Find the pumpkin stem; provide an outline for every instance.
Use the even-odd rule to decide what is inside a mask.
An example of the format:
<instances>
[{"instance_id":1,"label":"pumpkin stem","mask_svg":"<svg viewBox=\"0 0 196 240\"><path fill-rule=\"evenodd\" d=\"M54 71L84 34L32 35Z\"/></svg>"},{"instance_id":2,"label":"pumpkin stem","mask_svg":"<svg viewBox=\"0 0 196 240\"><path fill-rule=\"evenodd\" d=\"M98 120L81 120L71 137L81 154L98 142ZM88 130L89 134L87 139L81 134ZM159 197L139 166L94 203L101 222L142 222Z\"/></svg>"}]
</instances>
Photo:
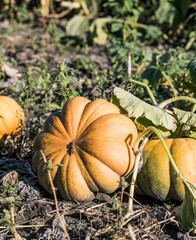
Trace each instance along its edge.
<instances>
[{"instance_id":1,"label":"pumpkin stem","mask_svg":"<svg viewBox=\"0 0 196 240\"><path fill-rule=\"evenodd\" d=\"M73 153L74 155L74 149L75 141L70 142L66 147L67 147L67 153L71 156Z\"/></svg>"},{"instance_id":2,"label":"pumpkin stem","mask_svg":"<svg viewBox=\"0 0 196 240\"><path fill-rule=\"evenodd\" d=\"M172 84L173 80L173 79L163 71L161 71L162 75L164 76L171 88L173 92L175 98L176 96L177 98L177 92L175 88L174 87L173 82Z\"/></svg>"},{"instance_id":3,"label":"pumpkin stem","mask_svg":"<svg viewBox=\"0 0 196 240\"><path fill-rule=\"evenodd\" d=\"M158 104L151 90L147 84L137 81L137 80L130 79L126 81L121 84L123 87L123 88L129 83L134 83L143 87L146 88L147 91L150 98L151 98L152 102L156 107Z\"/></svg>"},{"instance_id":4,"label":"pumpkin stem","mask_svg":"<svg viewBox=\"0 0 196 240\"><path fill-rule=\"evenodd\" d=\"M163 108L162 109L168 105L176 101L178 101L182 100L191 102L195 104L196 104L196 100L193 98L188 97L184 96L180 96L172 98L166 100L159 104L159 108Z\"/></svg>"}]
</instances>

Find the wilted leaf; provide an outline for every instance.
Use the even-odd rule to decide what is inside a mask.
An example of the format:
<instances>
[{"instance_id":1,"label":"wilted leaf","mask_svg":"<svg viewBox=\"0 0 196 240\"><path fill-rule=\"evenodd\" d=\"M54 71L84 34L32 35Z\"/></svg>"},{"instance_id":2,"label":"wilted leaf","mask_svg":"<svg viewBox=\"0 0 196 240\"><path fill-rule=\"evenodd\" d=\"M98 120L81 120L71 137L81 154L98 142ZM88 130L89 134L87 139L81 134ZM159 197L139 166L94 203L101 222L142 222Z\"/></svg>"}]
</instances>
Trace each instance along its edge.
<instances>
[{"instance_id":1,"label":"wilted leaf","mask_svg":"<svg viewBox=\"0 0 196 240\"><path fill-rule=\"evenodd\" d=\"M82 16L76 15L78 16L75 16L69 20L66 26L66 34L69 36L81 36L87 32L89 25L88 18L86 16Z\"/></svg>"},{"instance_id":2,"label":"wilted leaf","mask_svg":"<svg viewBox=\"0 0 196 240\"><path fill-rule=\"evenodd\" d=\"M107 40L107 37L108 35L104 29L104 28L106 24L107 23L111 21L111 19L107 18L96 18L93 22L90 27L90 31L92 32L93 36L92 35L93 39L93 42L99 44L105 44Z\"/></svg>"},{"instance_id":3,"label":"wilted leaf","mask_svg":"<svg viewBox=\"0 0 196 240\"><path fill-rule=\"evenodd\" d=\"M5 74L15 80L16 80L21 77L21 75L18 70L11 67L4 63L2 67L1 68L2 71L6 73Z\"/></svg>"},{"instance_id":4,"label":"wilted leaf","mask_svg":"<svg viewBox=\"0 0 196 240\"><path fill-rule=\"evenodd\" d=\"M136 97L130 93L120 88L116 87L114 90L113 94L114 94L113 102L117 105L128 114L129 117L133 117L137 119L137 121L146 127L150 126L154 126L158 127L163 131L169 130L173 132L176 128L176 122L175 118L163 110L155 106L153 106L147 103Z\"/></svg>"},{"instance_id":5,"label":"wilted leaf","mask_svg":"<svg viewBox=\"0 0 196 240\"><path fill-rule=\"evenodd\" d=\"M12 171L8 173L1 178L0 183L2 186L6 187L6 186L8 182L12 182L12 184L17 184L15 183L19 182L19 176L17 172L16 171Z\"/></svg>"},{"instance_id":6,"label":"wilted leaf","mask_svg":"<svg viewBox=\"0 0 196 240\"><path fill-rule=\"evenodd\" d=\"M180 123L184 123L190 126L196 127L196 114L195 114L191 112L185 111L175 108L173 108L173 111L177 118Z\"/></svg>"}]
</instances>

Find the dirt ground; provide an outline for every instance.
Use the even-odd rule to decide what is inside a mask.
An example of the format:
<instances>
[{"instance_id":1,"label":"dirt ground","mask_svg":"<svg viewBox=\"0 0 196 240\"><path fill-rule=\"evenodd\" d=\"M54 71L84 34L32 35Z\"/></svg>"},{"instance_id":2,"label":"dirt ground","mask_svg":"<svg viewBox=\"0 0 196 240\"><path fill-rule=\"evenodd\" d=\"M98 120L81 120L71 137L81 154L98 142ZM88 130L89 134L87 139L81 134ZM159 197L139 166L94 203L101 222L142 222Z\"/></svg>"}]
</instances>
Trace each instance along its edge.
<instances>
[{"instance_id":1,"label":"dirt ground","mask_svg":"<svg viewBox=\"0 0 196 240\"><path fill-rule=\"evenodd\" d=\"M76 239L80 240L97 239L101 240L114 239L177 239L182 240L195 238L180 230L179 222L175 218L174 211L178 203L169 202L163 203L141 196L135 196L134 203L134 212L130 215L128 219L123 219L126 213L128 200L128 190L124 193L122 205L121 209L115 208L115 203L120 201L121 195L121 189L110 195L104 194L97 194L94 200L87 202L70 202L58 198L58 204L62 221L65 223L68 234L72 240ZM13 239L12 227L7 227L5 219L6 213L10 206L5 200L12 194L19 197L19 201L14 203L15 220L18 239L58 240L67 239L57 217L54 199L40 186L36 174L31 167L32 143L28 141L27 130L23 129L22 136L18 142L12 146L12 140L8 140L9 148L3 147L0 156L0 182L1 186L0 203L1 224L0 231L0 239ZM81 52L73 51L68 49L61 54L58 50L50 35L39 26L23 26L21 23L16 26L7 21L0 22L0 42L2 46L1 53L5 62L13 69L5 71L7 76L1 83L0 95L8 95L12 97L18 96L12 90L12 86L22 81L22 75L15 72L15 68L21 73L27 72L29 65L36 70L40 70L43 65L47 65L49 70L55 67L64 59L73 67L72 58L82 56ZM89 58L97 62L104 70L109 68L110 60L106 47L93 48L89 47L88 54ZM35 117L30 114L26 116L28 127L35 122ZM93 86L86 87L86 95L93 96L94 90ZM10 153L10 146L13 147Z\"/></svg>"}]
</instances>

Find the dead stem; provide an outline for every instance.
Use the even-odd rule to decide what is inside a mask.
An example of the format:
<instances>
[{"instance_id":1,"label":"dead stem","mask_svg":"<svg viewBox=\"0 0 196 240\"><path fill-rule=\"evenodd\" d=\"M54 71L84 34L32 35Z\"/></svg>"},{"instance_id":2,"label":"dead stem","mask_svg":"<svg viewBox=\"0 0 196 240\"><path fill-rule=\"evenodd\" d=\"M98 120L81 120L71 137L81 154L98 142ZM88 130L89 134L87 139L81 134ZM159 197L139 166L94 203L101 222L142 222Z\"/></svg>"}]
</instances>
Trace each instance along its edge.
<instances>
[{"instance_id":1,"label":"dead stem","mask_svg":"<svg viewBox=\"0 0 196 240\"><path fill-rule=\"evenodd\" d=\"M119 212L117 213L116 226L117 228L119 225L119 219L121 215L122 209L122 204L124 191L124 187L122 186L121 198L120 201Z\"/></svg>"},{"instance_id":2,"label":"dead stem","mask_svg":"<svg viewBox=\"0 0 196 240\"><path fill-rule=\"evenodd\" d=\"M129 215L133 210L133 202L134 190L137 176L139 167L140 159L141 159L142 151L144 147L148 140L147 136L143 141L139 150L136 154L136 159L135 166L134 168L132 177L130 186L130 190L129 194L130 196L128 205L128 209L127 213L125 217L128 217Z\"/></svg>"},{"instance_id":3,"label":"dead stem","mask_svg":"<svg viewBox=\"0 0 196 240\"><path fill-rule=\"evenodd\" d=\"M49 179L51 186L55 202L57 215L59 219L59 221L62 227L64 232L68 239L69 240L71 240L63 223L60 215L58 206L58 202L55 189L52 179L50 172L50 170L47 170ZM41 149L40 151L43 157L45 163L47 164L47 161L45 155Z\"/></svg>"},{"instance_id":4,"label":"dead stem","mask_svg":"<svg viewBox=\"0 0 196 240\"><path fill-rule=\"evenodd\" d=\"M136 240L136 238L133 230L131 224L128 224L128 229L132 240Z\"/></svg>"},{"instance_id":5,"label":"dead stem","mask_svg":"<svg viewBox=\"0 0 196 240\"><path fill-rule=\"evenodd\" d=\"M15 225L15 228L29 228L36 227L34 228L41 227L48 227L48 225ZM0 226L0 229L5 229L3 230L2 231L6 230L7 229L8 231L9 228L5 226ZM1 234L1 231L0 232Z\"/></svg>"},{"instance_id":6,"label":"dead stem","mask_svg":"<svg viewBox=\"0 0 196 240\"><path fill-rule=\"evenodd\" d=\"M14 206L11 206L10 208L12 220L14 233L14 239L17 240L17 234L15 224L14 211Z\"/></svg>"},{"instance_id":7,"label":"dead stem","mask_svg":"<svg viewBox=\"0 0 196 240\"><path fill-rule=\"evenodd\" d=\"M62 13L56 13L50 14L46 17L49 18L55 18L56 19L61 18L69 14L73 9L73 7L71 7L67 9L66 10L61 12Z\"/></svg>"}]
</instances>

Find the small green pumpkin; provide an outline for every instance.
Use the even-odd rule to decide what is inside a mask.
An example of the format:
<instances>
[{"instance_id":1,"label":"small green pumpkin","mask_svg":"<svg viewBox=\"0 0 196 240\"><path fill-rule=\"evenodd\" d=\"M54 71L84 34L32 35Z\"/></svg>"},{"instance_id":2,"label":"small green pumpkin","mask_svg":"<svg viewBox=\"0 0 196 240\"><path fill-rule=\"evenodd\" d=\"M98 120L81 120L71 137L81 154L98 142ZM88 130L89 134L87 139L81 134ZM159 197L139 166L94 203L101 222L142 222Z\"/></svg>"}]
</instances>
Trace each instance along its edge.
<instances>
[{"instance_id":1,"label":"small green pumpkin","mask_svg":"<svg viewBox=\"0 0 196 240\"><path fill-rule=\"evenodd\" d=\"M171 199L181 201L184 199L185 193L184 186L182 182L175 172L171 165L168 157L160 140L150 140L146 145L143 151L143 165L138 175L137 180L138 190L147 195L160 200L167 200ZM178 168L186 180L196 183L196 140L192 138L179 138L177 139L165 139L165 142L171 153Z\"/></svg>"}]
</instances>

